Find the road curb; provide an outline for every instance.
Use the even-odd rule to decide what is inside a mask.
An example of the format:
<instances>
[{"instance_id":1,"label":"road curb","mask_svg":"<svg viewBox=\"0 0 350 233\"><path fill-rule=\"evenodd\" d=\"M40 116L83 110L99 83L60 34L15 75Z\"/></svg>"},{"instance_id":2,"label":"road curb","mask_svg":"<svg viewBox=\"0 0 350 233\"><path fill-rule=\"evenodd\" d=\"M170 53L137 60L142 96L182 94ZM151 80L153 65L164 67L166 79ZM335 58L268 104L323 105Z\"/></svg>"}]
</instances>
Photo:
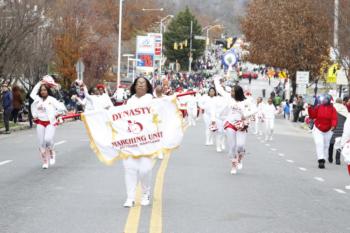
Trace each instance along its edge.
<instances>
[{"instance_id":1,"label":"road curb","mask_svg":"<svg viewBox=\"0 0 350 233\"><path fill-rule=\"evenodd\" d=\"M14 132L20 131L28 129L30 129L30 126L28 125L22 125L24 126L19 126L11 127L10 130L11 133ZM5 128L1 128L0 130L0 134L5 134Z\"/></svg>"}]
</instances>

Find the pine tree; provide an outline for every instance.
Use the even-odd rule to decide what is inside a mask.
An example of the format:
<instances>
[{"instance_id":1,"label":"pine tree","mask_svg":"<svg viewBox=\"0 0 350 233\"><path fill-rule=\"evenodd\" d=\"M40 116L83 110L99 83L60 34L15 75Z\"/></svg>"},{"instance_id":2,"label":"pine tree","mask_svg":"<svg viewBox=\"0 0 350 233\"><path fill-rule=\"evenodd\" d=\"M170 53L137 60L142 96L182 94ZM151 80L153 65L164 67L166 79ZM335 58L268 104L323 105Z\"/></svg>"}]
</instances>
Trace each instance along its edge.
<instances>
[{"instance_id":1,"label":"pine tree","mask_svg":"<svg viewBox=\"0 0 350 233\"><path fill-rule=\"evenodd\" d=\"M177 60L180 64L183 70L187 68L189 63L190 48L191 20L193 23L193 40L192 44L193 62L201 56L202 56L205 48L205 41L199 40L195 40L194 37L196 35L201 35L202 31L202 28L198 21L195 17L190 11L188 7L183 11L178 13L178 15L172 20L164 34L164 41L165 49L164 53L167 58L170 62L174 62ZM187 47L183 47L183 49L174 50L174 43L181 43L187 40L188 44Z\"/></svg>"}]
</instances>

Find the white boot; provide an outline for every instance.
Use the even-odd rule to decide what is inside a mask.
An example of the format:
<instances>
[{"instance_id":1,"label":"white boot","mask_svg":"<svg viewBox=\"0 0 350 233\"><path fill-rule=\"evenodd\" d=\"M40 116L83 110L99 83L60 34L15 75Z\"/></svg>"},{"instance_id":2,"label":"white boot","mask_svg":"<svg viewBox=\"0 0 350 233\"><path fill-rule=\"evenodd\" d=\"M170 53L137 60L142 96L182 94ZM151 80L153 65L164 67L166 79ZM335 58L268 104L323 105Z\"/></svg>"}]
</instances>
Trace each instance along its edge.
<instances>
[{"instance_id":1,"label":"white boot","mask_svg":"<svg viewBox=\"0 0 350 233\"><path fill-rule=\"evenodd\" d=\"M124 204L123 206L126 208L130 208L133 207L135 203L134 200L128 199L127 199Z\"/></svg>"},{"instance_id":2,"label":"white boot","mask_svg":"<svg viewBox=\"0 0 350 233\"><path fill-rule=\"evenodd\" d=\"M50 164L52 167L55 163L56 161L56 155L54 150L50 150L49 154L50 153L49 165Z\"/></svg>"}]
</instances>

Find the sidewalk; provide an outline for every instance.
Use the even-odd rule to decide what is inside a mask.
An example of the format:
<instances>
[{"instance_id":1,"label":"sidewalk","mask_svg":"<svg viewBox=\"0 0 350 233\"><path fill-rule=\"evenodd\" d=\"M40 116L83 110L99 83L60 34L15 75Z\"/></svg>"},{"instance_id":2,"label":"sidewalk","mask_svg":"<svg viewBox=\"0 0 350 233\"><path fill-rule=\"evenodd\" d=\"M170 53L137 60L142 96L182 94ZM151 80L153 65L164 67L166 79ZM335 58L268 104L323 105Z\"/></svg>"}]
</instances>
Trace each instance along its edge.
<instances>
[{"instance_id":1,"label":"sidewalk","mask_svg":"<svg viewBox=\"0 0 350 233\"><path fill-rule=\"evenodd\" d=\"M14 125L12 122L10 125L10 129L11 133L14 132L22 130L28 129L30 128L29 123L30 122L18 122L18 123ZM5 134L5 128L3 127L4 128L0 128L0 134Z\"/></svg>"}]
</instances>

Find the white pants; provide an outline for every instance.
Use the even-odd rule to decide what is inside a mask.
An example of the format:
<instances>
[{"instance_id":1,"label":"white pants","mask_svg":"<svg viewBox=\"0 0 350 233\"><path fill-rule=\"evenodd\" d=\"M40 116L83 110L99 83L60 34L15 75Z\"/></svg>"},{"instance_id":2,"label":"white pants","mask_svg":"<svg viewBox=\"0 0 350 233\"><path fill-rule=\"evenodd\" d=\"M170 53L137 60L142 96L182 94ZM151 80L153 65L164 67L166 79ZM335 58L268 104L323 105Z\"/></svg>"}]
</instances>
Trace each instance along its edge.
<instances>
[{"instance_id":1,"label":"white pants","mask_svg":"<svg viewBox=\"0 0 350 233\"><path fill-rule=\"evenodd\" d=\"M275 119L273 118L269 119L265 119L265 135L266 139L271 139L273 134L274 128L274 123Z\"/></svg>"},{"instance_id":2,"label":"white pants","mask_svg":"<svg viewBox=\"0 0 350 233\"><path fill-rule=\"evenodd\" d=\"M262 127L263 121L262 123L260 119L257 115L255 118L255 134L261 134L262 136Z\"/></svg>"},{"instance_id":3,"label":"white pants","mask_svg":"<svg viewBox=\"0 0 350 233\"><path fill-rule=\"evenodd\" d=\"M54 138L56 127L56 126L51 125L51 124L45 127L39 124L38 123L36 129L39 142L39 147L42 152L46 150L46 149L53 150L54 144Z\"/></svg>"},{"instance_id":4,"label":"white pants","mask_svg":"<svg viewBox=\"0 0 350 233\"><path fill-rule=\"evenodd\" d=\"M331 130L327 132L323 132L319 130L316 126L314 126L313 131L313 136L316 147L316 149L318 160L323 159L325 159L328 154L329 144L330 146L330 141L332 137L333 133Z\"/></svg>"},{"instance_id":5,"label":"white pants","mask_svg":"<svg viewBox=\"0 0 350 233\"><path fill-rule=\"evenodd\" d=\"M195 126L196 124L197 113L196 109L189 109L187 110L188 114L188 124L191 126Z\"/></svg>"},{"instance_id":6,"label":"white pants","mask_svg":"<svg viewBox=\"0 0 350 233\"><path fill-rule=\"evenodd\" d=\"M219 120L217 120L216 122L218 129L218 130L216 134L216 145L217 149L225 150L225 132L223 126L224 128L223 123L223 121Z\"/></svg>"},{"instance_id":7,"label":"white pants","mask_svg":"<svg viewBox=\"0 0 350 233\"><path fill-rule=\"evenodd\" d=\"M125 171L125 179L127 194L127 198L134 201L135 200L136 190L136 189L138 182L140 179L143 195L150 195L151 188L152 168L152 159L150 158L142 157L137 159L131 158L129 158L125 160L123 160L123 163Z\"/></svg>"},{"instance_id":8,"label":"white pants","mask_svg":"<svg viewBox=\"0 0 350 233\"><path fill-rule=\"evenodd\" d=\"M235 131L231 129L227 128L229 129L226 129L227 142L228 146L228 150L230 159L232 159L236 158L238 154L244 154L245 152L245 146L247 133L243 131Z\"/></svg>"},{"instance_id":9,"label":"white pants","mask_svg":"<svg viewBox=\"0 0 350 233\"><path fill-rule=\"evenodd\" d=\"M207 146L208 144L212 144L214 143L214 139L215 133L210 130L209 129L209 128L211 124L210 116L204 112L203 117L205 124L206 141Z\"/></svg>"}]
</instances>

